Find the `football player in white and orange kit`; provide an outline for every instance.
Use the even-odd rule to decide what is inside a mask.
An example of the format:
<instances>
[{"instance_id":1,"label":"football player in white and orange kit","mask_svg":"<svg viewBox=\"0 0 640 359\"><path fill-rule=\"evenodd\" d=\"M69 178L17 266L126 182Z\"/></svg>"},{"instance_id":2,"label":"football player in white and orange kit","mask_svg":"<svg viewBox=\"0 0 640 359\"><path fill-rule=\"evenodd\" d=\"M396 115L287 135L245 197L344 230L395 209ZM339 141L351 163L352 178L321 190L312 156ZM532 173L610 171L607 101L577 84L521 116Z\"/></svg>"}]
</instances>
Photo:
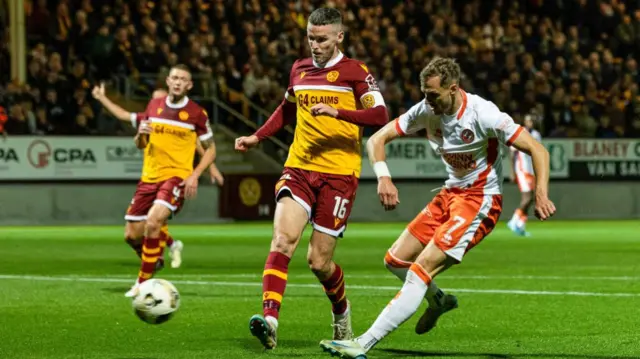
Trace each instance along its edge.
<instances>
[{"instance_id":1,"label":"football player in white and orange kit","mask_svg":"<svg viewBox=\"0 0 640 359\"><path fill-rule=\"evenodd\" d=\"M521 236L530 236L526 229L526 224L528 217L529 208L533 202L535 191L535 180L533 163L531 156L511 146L512 182L516 182L521 193L521 201L519 206L515 211L511 219L507 225L513 232ZM524 127L536 141L541 142L541 135L534 127L534 119L530 114L524 117Z\"/></svg>"},{"instance_id":2,"label":"football player in white and orange kit","mask_svg":"<svg viewBox=\"0 0 640 359\"><path fill-rule=\"evenodd\" d=\"M439 316L458 306L456 297L442 292L435 284L434 278L453 265L460 263L466 253L475 246L493 230L501 213L502 197L502 176L500 142L531 155L536 176L536 213L542 221L548 218L556 211L554 205L547 197L549 170L549 156L547 150L508 115L500 111L493 103L459 89L460 69L452 58L436 58L427 65L420 75L421 89L426 98L372 136L367 143L368 154L378 179L378 194L386 210L394 209L398 203L398 192L391 180L391 174L385 163L385 144L401 136L425 129L432 149L442 157L449 175L442 190L407 227L388 252L385 259L387 267L405 283L367 332L355 339L342 341L323 340L320 347L332 354L339 354L344 358L366 358L366 352L413 315L425 296L429 306L414 328L419 335L433 328Z\"/></svg>"}]
</instances>

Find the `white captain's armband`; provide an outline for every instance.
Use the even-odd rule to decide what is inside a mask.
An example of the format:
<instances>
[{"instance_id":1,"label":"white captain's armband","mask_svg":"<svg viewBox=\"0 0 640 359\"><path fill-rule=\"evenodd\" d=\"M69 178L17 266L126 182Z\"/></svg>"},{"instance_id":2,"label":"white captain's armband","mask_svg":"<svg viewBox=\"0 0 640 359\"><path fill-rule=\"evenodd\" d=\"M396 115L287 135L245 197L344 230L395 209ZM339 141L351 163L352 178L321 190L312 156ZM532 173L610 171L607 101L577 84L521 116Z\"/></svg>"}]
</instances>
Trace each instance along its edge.
<instances>
[{"instance_id":1,"label":"white captain's armband","mask_svg":"<svg viewBox=\"0 0 640 359\"><path fill-rule=\"evenodd\" d=\"M381 93L377 91L369 91L360 97L361 106L365 109L373 108L379 106L386 106L383 97Z\"/></svg>"}]
</instances>

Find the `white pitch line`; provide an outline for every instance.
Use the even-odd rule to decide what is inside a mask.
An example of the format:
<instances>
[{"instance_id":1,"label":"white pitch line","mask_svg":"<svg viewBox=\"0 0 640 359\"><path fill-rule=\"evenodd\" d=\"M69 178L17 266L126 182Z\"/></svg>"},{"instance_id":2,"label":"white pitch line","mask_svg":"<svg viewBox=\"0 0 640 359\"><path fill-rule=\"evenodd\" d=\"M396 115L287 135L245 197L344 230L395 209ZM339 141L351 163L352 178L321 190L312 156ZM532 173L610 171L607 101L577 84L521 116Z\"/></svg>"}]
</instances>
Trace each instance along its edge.
<instances>
[{"instance_id":1,"label":"white pitch line","mask_svg":"<svg viewBox=\"0 0 640 359\"><path fill-rule=\"evenodd\" d=\"M640 277L636 276L568 276L522 275L513 275L509 276L501 275L443 275L442 280L465 280L469 279L484 280L559 280L574 281L578 280L585 281L596 281L600 280L619 281L640 281ZM168 274L173 278L190 278L194 279L209 278L262 278L262 273L233 273L229 274ZM363 279L397 280L398 279L390 274L373 275L359 274L349 274L347 271L346 278ZM292 278L306 279L315 278L314 274L308 274L291 274ZM110 277L129 277L130 275L120 274L122 275L113 275Z\"/></svg>"},{"instance_id":2,"label":"white pitch line","mask_svg":"<svg viewBox=\"0 0 640 359\"><path fill-rule=\"evenodd\" d=\"M494 294L508 294L538 296L571 296L594 297L640 297L640 293L614 293L592 292L566 291L536 291L512 289L480 289L458 288L444 288L448 291L463 293ZM61 282L82 282L105 283L131 283L131 279L102 277L67 277L45 276L15 275L0 275L0 280L25 280L38 281ZM202 281L188 280L173 280L173 284L184 285L234 286L239 287L261 287L263 283L253 282ZM348 289L376 290L389 291L398 291L400 286L347 285ZM321 287L317 284L305 284L291 283L286 286L296 288L316 288Z\"/></svg>"}]
</instances>

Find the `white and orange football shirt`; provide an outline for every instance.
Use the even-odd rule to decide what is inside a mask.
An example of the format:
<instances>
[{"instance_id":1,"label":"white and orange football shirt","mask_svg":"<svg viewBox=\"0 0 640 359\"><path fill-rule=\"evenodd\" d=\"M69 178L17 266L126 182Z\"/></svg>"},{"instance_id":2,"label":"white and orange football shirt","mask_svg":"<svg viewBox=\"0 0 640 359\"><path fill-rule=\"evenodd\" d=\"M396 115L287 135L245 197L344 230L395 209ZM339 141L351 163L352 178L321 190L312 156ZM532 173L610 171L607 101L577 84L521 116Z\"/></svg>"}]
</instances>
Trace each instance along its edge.
<instances>
[{"instance_id":1,"label":"white and orange football shirt","mask_svg":"<svg viewBox=\"0 0 640 359\"><path fill-rule=\"evenodd\" d=\"M186 179L193 171L193 165L196 148L197 140L205 141L213 136L206 111L186 96L178 103L169 102L168 96L150 100L145 111L141 113L132 113L131 120L135 128L141 120L150 120L153 131L149 137L149 142L144 151L144 158L141 181L151 183L156 183L175 177Z\"/></svg>"},{"instance_id":2,"label":"white and orange football shirt","mask_svg":"<svg viewBox=\"0 0 640 359\"><path fill-rule=\"evenodd\" d=\"M502 193L502 154L500 143L510 146L524 128L516 124L508 114L501 112L495 104L480 97L461 90L463 98L462 106L455 115L435 115L429 105L422 101L396 119L396 130L401 135L410 134L422 129L426 129L429 142L435 153L441 156L449 176L445 184L447 188L455 188L486 195L498 195Z\"/></svg>"},{"instance_id":3,"label":"white and orange football shirt","mask_svg":"<svg viewBox=\"0 0 640 359\"><path fill-rule=\"evenodd\" d=\"M290 75L290 81L285 97L289 101L297 104L297 122L294 137L285 166L323 173L359 176L361 171L362 129L360 126L327 116L312 116L310 108L319 103L327 104L337 109L353 110L385 106L383 98L372 75L366 65L361 62L346 57L341 53L323 67L318 67L311 58L299 60L293 65Z\"/></svg>"}]
</instances>

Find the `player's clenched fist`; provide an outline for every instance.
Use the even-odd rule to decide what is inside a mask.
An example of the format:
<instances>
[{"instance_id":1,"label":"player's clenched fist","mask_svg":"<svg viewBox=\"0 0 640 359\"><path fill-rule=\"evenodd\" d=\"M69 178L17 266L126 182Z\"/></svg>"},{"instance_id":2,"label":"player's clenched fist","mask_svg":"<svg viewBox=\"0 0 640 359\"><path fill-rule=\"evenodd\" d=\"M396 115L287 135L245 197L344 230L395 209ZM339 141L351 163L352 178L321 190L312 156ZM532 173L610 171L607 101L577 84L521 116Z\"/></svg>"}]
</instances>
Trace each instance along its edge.
<instances>
[{"instance_id":1,"label":"player's clenched fist","mask_svg":"<svg viewBox=\"0 0 640 359\"><path fill-rule=\"evenodd\" d=\"M320 104L314 105L310 110L313 116L318 116L322 115L329 116L335 118L337 118L338 114L338 110L337 109L326 104Z\"/></svg>"},{"instance_id":2,"label":"player's clenched fist","mask_svg":"<svg viewBox=\"0 0 640 359\"><path fill-rule=\"evenodd\" d=\"M547 195L543 194L536 194L535 214L537 218L543 221L551 217L555 213L556 209L554 203L548 199Z\"/></svg>"},{"instance_id":3,"label":"player's clenched fist","mask_svg":"<svg viewBox=\"0 0 640 359\"><path fill-rule=\"evenodd\" d=\"M398 196L398 190L389 177L380 177L378 183L378 193L381 203L387 211L392 210L400 203Z\"/></svg>"},{"instance_id":4,"label":"player's clenched fist","mask_svg":"<svg viewBox=\"0 0 640 359\"><path fill-rule=\"evenodd\" d=\"M246 136L240 137L235 140L235 150L243 152L245 152L249 149L255 146L259 143L259 140L257 136L253 135L249 136Z\"/></svg>"},{"instance_id":5,"label":"player's clenched fist","mask_svg":"<svg viewBox=\"0 0 640 359\"><path fill-rule=\"evenodd\" d=\"M151 134L152 132L151 122L147 120L142 120L144 121L141 121L138 127L138 133L141 134Z\"/></svg>"}]
</instances>

